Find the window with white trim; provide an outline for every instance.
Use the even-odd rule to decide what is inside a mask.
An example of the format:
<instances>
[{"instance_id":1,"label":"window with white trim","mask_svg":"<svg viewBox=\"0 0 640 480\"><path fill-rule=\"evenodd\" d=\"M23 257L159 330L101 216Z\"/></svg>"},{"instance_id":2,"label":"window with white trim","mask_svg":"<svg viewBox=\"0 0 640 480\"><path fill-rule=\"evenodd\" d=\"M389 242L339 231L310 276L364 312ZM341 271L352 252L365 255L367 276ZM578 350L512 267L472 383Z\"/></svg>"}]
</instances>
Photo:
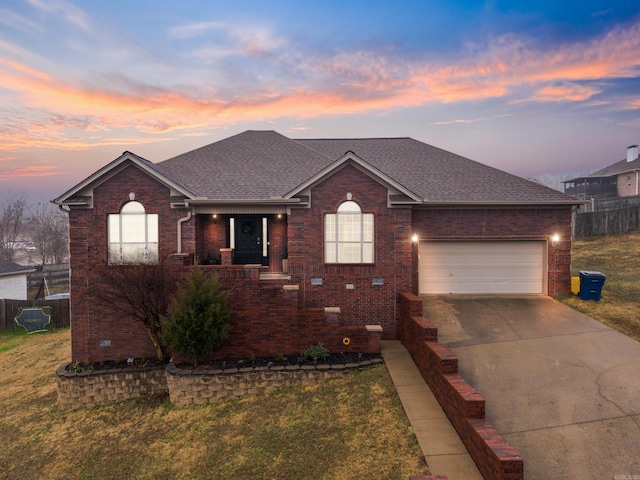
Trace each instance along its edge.
<instances>
[{"instance_id":1,"label":"window with white trim","mask_svg":"<svg viewBox=\"0 0 640 480\"><path fill-rule=\"evenodd\" d=\"M158 263L158 214L147 214L142 204L136 201L131 201L122 206L119 214L108 214L109 264L127 264Z\"/></svg>"},{"instance_id":2,"label":"window with white trim","mask_svg":"<svg viewBox=\"0 0 640 480\"><path fill-rule=\"evenodd\" d=\"M342 203L338 208L335 214L325 214L325 263L374 263L374 214L363 214L360 207L356 202L349 200Z\"/></svg>"}]
</instances>

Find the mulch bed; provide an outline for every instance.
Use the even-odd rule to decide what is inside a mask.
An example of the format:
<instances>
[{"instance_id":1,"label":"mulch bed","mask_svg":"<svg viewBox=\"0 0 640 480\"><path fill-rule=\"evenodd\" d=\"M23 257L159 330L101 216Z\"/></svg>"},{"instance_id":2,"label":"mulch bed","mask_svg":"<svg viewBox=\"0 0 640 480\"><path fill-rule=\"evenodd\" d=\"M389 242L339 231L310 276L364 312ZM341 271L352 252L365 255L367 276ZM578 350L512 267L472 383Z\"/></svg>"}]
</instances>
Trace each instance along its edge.
<instances>
[{"instance_id":1,"label":"mulch bed","mask_svg":"<svg viewBox=\"0 0 640 480\"><path fill-rule=\"evenodd\" d=\"M355 363L381 358L381 354L362 353L350 352L343 352L339 353L331 353L325 358L319 359L315 361L309 358L295 354L277 357L267 357L245 358L233 360L225 360L205 361L197 363L199 368L218 369L223 370L231 368L287 366L320 365L335 365ZM176 364L176 368L192 369L194 364L185 362Z\"/></svg>"},{"instance_id":2,"label":"mulch bed","mask_svg":"<svg viewBox=\"0 0 640 480\"><path fill-rule=\"evenodd\" d=\"M381 358L381 354L360 353L352 352L331 353L326 357L315 361L309 358L295 354L291 355L275 357L263 357L208 361L198 362L198 368L217 369L223 370L231 368L260 367L307 365L335 365L356 363ZM134 358L121 361L83 362L76 364L68 364L67 371L92 371L148 367L164 365L156 359L148 359ZM184 362L176 364L176 368L193 369L193 363Z\"/></svg>"}]
</instances>

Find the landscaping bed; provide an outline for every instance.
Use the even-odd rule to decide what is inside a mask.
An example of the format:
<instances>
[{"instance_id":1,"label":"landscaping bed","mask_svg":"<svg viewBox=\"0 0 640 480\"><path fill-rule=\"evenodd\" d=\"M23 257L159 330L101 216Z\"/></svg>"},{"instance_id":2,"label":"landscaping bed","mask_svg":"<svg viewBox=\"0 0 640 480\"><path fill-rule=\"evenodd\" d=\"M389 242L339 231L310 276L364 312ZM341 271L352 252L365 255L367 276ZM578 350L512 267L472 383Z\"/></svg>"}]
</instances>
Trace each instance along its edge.
<instances>
[{"instance_id":1,"label":"landscaping bed","mask_svg":"<svg viewBox=\"0 0 640 480\"><path fill-rule=\"evenodd\" d=\"M176 368L195 371L223 371L233 369L241 369L254 367L282 367L299 366L338 365L357 364L382 358L380 354L349 352L343 352L339 353L330 353L326 357L315 359L303 355L280 355L273 357L255 357L226 360L213 360L200 363L196 366L189 362L180 362L175 364Z\"/></svg>"},{"instance_id":2,"label":"landscaping bed","mask_svg":"<svg viewBox=\"0 0 640 480\"><path fill-rule=\"evenodd\" d=\"M329 354L322 350L322 358L315 358L304 354L298 355L215 361L200 363L196 366L186 362L179 364L170 363L166 365L156 360L130 358L125 361L81 362L63 364L57 369L56 374L59 406L63 409L71 409L104 405L145 395L159 395L168 393L171 402L175 405L182 406L211 403L222 399L241 398L250 395L264 395L287 387L306 386L345 375L350 372L366 369L384 363L380 355L348 352Z\"/></svg>"},{"instance_id":3,"label":"landscaping bed","mask_svg":"<svg viewBox=\"0 0 640 480\"><path fill-rule=\"evenodd\" d=\"M274 367L335 365L358 364L364 362L371 362L377 359L381 359L381 355L377 353L342 352L329 354L321 359L313 359L300 354L263 357L254 357L235 359L222 359L199 362L197 366L190 362L179 362L174 365L179 369L197 371L220 371L253 367ZM164 363L156 359L144 358L131 358L123 360L112 360L97 362L73 362L66 365L64 370L75 373L119 370L162 366Z\"/></svg>"}]
</instances>

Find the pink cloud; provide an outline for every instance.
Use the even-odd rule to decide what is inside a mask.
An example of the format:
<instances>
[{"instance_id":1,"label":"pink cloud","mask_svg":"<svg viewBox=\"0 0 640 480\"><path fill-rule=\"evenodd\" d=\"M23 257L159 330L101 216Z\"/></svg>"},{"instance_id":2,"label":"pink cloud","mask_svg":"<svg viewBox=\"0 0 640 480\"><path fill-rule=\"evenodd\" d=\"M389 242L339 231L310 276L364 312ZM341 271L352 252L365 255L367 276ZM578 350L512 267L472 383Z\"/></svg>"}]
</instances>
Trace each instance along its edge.
<instances>
[{"instance_id":1,"label":"pink cloud","mask_svg":"<svg viewBox=\"0 0 640 480\"><path fill-rule=\"evenodd\" d=\"M0 87L14 92L19 98L16 108L26 117L19 120L23 128L1 131L0 150L14 150L32 147L47 147L79 150L101 145L146 143L160 140L166 134L194 135L216 126L257 119L264 120L289 117L297 119L388 110L434 103L474 101L490 98L507 98L511 101L586 101L599 92L597 88L580 85L580 81L637 75L634 67L640 63L640 23L621 29L616 29L593 41L544 50L512 35L496 39L485 46L476 46L459 59L404 60L371 52L340 53L329 57L307 57L290 78L269 83L273 88L237 89L228 85L226 97L197 87L162 87L120 75L105 86L89 85L59 77L12 60L0 58ZM282 40L263 32L252 36L245 33L235 33L246 50L262 55L268 51L271 56L282 44ZM123 138L115 132L124 129L134 130L145 138ZM207 24L180 34L185 35L198 34L199 29L221 27Z\"/></svg>"},{"instance_id":2,"label":"pink cloud","mask_svg":"<svg viewBox=\"0 0 640 480\"><path fill-rule=\"evenodd\" d=\"M566 84L564 85L557 85L545 86L538 91L530 98L527 100L538 101L582 101L590 99L593 95L598 94L600 90L596 88L577 85L575 84Z\"/></svg>"},{"instance_id":3,"label":"pink cloud","mask_svg":"<svg viewBox=\"0 0 640 480\"><path fill-rule=\"evenodd\" d=\"M13 179L29 177L47 177L66 173L51 165L31 165L33 166L17 167L0 170L0 179Z\"/></svg>"}]
</instances>

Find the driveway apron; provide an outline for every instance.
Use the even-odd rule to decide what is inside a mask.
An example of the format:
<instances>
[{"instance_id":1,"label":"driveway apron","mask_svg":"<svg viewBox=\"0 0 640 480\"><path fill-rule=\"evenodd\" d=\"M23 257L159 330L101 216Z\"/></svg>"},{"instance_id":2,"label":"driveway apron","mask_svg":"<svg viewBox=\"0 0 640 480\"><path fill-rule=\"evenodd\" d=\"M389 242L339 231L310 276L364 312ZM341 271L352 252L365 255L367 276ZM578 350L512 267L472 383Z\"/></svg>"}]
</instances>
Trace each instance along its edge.
<instances>
[{"instance_id":1,"label":"driveway apron","mask_svg":"<svg viewBox=\"0 0 640 480\"><path fill-rule=\"evenodd\" d=\"M423 296L425 318L438 326L439 341L459 357L459 370L462 377L486 399L486 417L524 458L525 478L529 480L566 479L605 479L640 478L640 343L625 336L549 297L541 296L451 296Z\"/></svg>"}]
</instances>

